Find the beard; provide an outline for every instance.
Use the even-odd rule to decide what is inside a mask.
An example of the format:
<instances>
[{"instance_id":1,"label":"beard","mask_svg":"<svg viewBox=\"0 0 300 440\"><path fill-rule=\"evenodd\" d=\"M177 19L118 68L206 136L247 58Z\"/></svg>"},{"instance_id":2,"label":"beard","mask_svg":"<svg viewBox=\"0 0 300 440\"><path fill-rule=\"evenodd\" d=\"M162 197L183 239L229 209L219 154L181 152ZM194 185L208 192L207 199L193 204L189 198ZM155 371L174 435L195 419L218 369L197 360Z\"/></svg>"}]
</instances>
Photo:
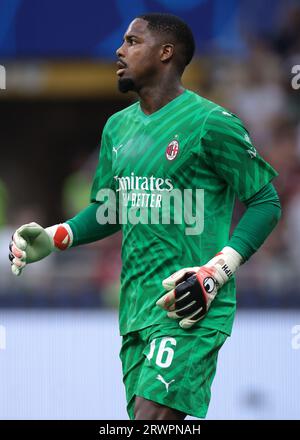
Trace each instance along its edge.
<instances>
[{"instance_id":1,"label":"beard","mask_svg":"<svg viewBox=\"0 0 300 440\"><path fill-rule=\"evenodd\" d=\"M118 81L118 88L120 92L125 93L129 91L135 91L136 88L135 87L134 81L130 78L120 78Z\"/></svg>"}]
</instances>

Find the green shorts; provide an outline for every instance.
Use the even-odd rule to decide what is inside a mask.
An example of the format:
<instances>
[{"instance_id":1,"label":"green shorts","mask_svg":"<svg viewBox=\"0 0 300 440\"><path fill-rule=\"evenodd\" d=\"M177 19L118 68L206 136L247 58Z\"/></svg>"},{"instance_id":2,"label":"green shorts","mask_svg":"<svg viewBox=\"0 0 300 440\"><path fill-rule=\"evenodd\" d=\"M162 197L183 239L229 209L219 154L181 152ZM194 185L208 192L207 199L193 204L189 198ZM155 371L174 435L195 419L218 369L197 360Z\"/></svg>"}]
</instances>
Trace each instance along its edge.
<instances>
[{"instance_id":1,"label":"green shorts","mask_svg":"<svg viewBox=\"0 0 300 440\"><path fill-rule=\"evenodd\" d=\"M134 419L134 410L135 396L139 396L199 418L204 418L207 412L211 394L210 388L215 375L218 353L228 335L217 330L199 327L186 330L165 326L155 325L139 331L129 333L123 337L123 341L120 356L122 363L124 385L126 390L127 410L130 419Z\"/></svg>"}]
</instances>

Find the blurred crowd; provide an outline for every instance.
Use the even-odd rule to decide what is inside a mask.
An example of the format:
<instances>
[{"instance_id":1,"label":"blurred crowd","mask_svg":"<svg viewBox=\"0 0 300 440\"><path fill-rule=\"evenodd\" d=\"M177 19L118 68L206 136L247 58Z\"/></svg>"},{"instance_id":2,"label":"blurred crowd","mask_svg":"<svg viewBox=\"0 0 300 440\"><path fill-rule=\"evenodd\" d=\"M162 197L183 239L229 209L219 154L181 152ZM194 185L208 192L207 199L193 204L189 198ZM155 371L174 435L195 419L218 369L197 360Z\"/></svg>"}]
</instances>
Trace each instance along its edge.
<instances>
[{"instance_id":1,"label":"blurred crowd","mask_svg":"<svg viewBox=\"0 0 300 440\"><path fill-rule=\"evenodd\" d=\"M280 174L273 182L280 196L283 212L282 219L273 233L255 256L240 269L237 277L239 306L256 307L300 307L300 289L295 279L300 268L300 89L292 88L292 67L300 64L300 8L295 7L288 12L274 34L255 36L245 34L246 52L237 57L216 53L210 56L202 56L197 60L199 71L199 93L236 113L244 122L249 131L254 144L263 156ZM8 259L8 244L12 231L18 226L33 218L44 224L41 208L33 206L16 212L13 221L7 226L5 210L7 193L4 182L0 181L0 295L0 306L66 306L79 307L102 306L117 306L121 263L120 253L121 239L120 233L100 242L62 253L55 253L45 260L27 268L20 280L11 277ZM61 194L61 201L66 220L86 206L98 152L74 164L74 171L66 177ZM244 208L238 202L234 214L234 225L238 222Z\"/></svg>"}]
</instances>

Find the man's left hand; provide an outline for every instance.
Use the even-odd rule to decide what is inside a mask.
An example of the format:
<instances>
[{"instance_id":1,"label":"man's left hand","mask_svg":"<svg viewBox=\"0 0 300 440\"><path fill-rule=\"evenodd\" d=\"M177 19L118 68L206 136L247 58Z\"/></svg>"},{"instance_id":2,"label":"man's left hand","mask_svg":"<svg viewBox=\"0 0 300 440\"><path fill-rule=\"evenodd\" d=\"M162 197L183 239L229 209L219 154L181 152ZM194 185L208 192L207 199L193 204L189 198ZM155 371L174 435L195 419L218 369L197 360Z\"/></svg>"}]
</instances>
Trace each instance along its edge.
<instances>
[{"instance_id":1,"label":"man's left hand","mask_svg":"<svg viewBox=\"0 0 300 440\"><path fill-rule=\"evenodd\" d=\"M156 302L157 305L168 311L167 316L173 319L180 319L179 324L183 329L187 329L203 318L209 309L210 305L217 293L219 287L214 275L214 267L201 267L185 268L176 272L163 281L163 286L168 292Z\"/></svg>"}]
</instances>

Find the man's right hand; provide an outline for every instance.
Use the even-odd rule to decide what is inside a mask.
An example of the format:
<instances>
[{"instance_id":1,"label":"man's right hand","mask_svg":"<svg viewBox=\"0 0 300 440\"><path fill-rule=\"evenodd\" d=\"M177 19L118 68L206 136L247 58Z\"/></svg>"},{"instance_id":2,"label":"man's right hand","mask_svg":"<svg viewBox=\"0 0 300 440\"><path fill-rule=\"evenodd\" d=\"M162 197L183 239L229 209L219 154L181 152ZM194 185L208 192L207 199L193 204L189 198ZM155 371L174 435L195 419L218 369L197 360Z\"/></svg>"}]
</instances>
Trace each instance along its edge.
<instances>
[{"instance_id":1,"label":"man's right hand","mask_svg":"<svg viewBox=\"0 0 300 440\"><path fill-rule=\"evenodd\" d=\"M11 268L14 275L20 275L26 264L32 263L43 259L56 249L59 250L63 250L71 246L73 237L69 225L65 224L59 224L45 229L36 223L32 222L33 223L26 224L17 229L13 235L12 240L9 245L9 259L11 262Z\"/></svg>"}]
</instances>

